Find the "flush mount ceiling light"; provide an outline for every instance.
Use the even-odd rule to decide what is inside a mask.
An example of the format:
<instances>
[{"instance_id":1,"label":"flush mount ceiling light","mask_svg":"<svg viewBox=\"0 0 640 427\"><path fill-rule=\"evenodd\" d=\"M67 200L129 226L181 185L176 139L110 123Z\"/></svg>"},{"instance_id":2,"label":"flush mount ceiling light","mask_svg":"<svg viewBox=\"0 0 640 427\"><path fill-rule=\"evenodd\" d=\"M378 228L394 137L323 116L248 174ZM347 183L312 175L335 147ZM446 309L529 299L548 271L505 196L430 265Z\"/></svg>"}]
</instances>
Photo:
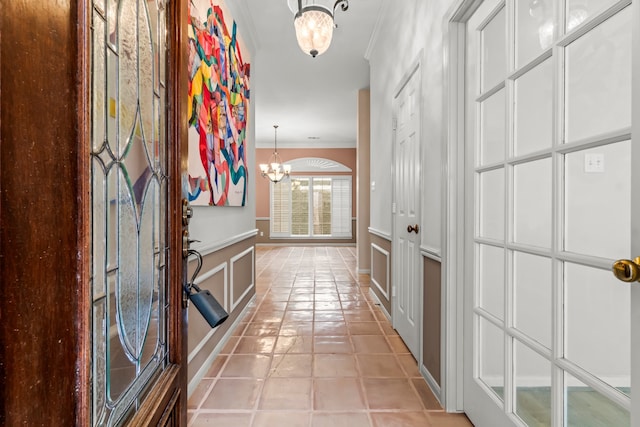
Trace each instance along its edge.
<instances>
[{"instance_id":1,"label":"flush mount ceiling light","mask_svg":"<svg viewBox=\"0 0 640 427\"><path fill-rule=\"evenodd\" d=\"M277 131L278 125L274 125L274 152L271 156L268 164L260 164L261 173L262 177L269 178L272 182L276 183L289 176L291 171L291 166L283 164L281 159L277 151Z\"/></svg>"},{"instance_id":2,"label":"flush mount ceiling light","mask_svg":"<svg viewBox=\"0 0 640 427\"><path fill-rule=\"evenodd\" d=\"M349 6L348 0L337 0L334 5L332 10L322 5L313 3L302 7L302 0L297 1L298 8L294 20L297 41L302 51L314 58L323 53L329 48L332 40L333 30L336 26L334 22L334 15L336 9L340 4L342 11L346 11Z\"/></svg>"}]
</instances>

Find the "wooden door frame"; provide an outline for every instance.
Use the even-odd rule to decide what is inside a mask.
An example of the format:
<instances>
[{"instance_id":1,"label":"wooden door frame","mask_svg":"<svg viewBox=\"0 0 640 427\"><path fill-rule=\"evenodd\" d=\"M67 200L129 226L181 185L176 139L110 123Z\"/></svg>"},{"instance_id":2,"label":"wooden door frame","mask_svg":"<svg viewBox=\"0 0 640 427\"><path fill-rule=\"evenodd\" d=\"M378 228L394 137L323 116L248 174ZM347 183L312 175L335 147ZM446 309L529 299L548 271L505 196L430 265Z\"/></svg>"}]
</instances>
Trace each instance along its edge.
<instances>
[{"instance_id":1,"label":"wooden door frame","mask_svg":"<svg viewBox=\"0 0 640 427\"><path fill-rule=\"evenodd\" d=\"M0 425L26 424L91 425L91 291L90 168L89 143L91 134L90 107L91 66L90 62L91 0L68 0L54 3L13 0L0 6L0 229L0 398ZM169 99L170 171L169 231L171 300L170 321L171 339L177 344L170 347L170 365L160 376L132 421L133 425L163 424L186 425L187 331L186 312L181 305L183 272L181 252L182 243L181 204L187 145L187 41L186 25L188 17L187 2L170 0L168 14L171 21L168 31L170 90ZM158 410L170 402L175 403L177 411L170 420Z\"/></svg>"}]
</instances>

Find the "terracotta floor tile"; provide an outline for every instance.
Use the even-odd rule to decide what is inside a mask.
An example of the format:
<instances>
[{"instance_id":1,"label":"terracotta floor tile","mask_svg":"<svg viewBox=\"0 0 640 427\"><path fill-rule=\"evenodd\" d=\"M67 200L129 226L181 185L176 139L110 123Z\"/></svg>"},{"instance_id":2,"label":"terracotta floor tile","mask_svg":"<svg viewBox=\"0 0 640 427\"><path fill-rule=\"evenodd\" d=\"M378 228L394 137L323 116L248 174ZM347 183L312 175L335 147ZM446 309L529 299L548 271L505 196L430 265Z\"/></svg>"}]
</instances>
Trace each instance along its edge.
<instances>
[{"instance_id":1,"label":"terracotta floor tile","mask_svg":"<svg viewBox=\"0 0 640 427\"><path fill-rule=\"evenodd\" d=\"M309 321L302 321L288 320L283 322L278 335L285 336L313 335L313 322Z\"/></svg>"},{"instance_id":2,"label":"terracotta floor tile","mask_svg":"<svg viewBox=\"0 0 640 427\"><path fill-rule=\"evenodd\" d=\"M347 335L347 328L345 322L315 322L314 327L314 335L319 336L319 335L326 336L332 336Z\"/></svg>"},{"instance_id":3,"label":"terracotta floor tile","mask_svg":"<svg viewBox=\"0 0 640 427\"><path fill-rule=\"evenodd\" d=\"M269 377L285 377L289 378L298 377L311 377L312 369L312 354L276 354L273 358L269 372Z\"/></svg>"},{"instance_id":4,"label":"terracotta floor tile","mask_svg":"<svg viewBox=\"0 0 640 427\"><path fill-rule=\"evenodd\" d=\"M430 410L443 410L440 404L423 378L412 378L411 381L415 388L420 398L425 409Z\"/></svg>"},{"instance_id":5,"label":"terracotta floor tile","mask_svg":"<svg viewBox=\"0 0 640 427\"><path fill-rule=\"evenodd\" d=\"M272 353L276 338L274 337L249 337L245 336L240 339L237 346L234 351L235 354L247 354Z\"/></svg>"},{"instance_id":6,"label":"terracotta floor tile","mask_svg":"<svg viewBox=\"0 0 640 427\"><path fill-rule=\"evenodd\" d=\"M213 386L214 380L212 379L203 379L198 385L192 393L188 400L187 409L198 409L201 403L205 397L210 391L212 384Z\"/></svg>"},{"instance_id":7,"label":"terracotta floor tile","mask_svg":"<svg viewBox=\"0 0 640 427\"><path fill-rule=\"evenodd\" d=\"M401 337L396 335L397 336L389 336L387 337L391 346L395 353L410 353L409 349L407 347Z\"/></svg>"},{"instance_id":8,"label":"terracotta floor tile","mask_svg":"<svg viewBox=\"0 0 640 427\"><path fill-rule=\"evenodd\" d=\"M356 310L369 309L369 303L365 301L343 301L341 304L343 309L346 310Z\"/></svg>"},{"instance_id":9,"label":"terracotta floor tile","mask_svg":"<svg viewBox=\"0 0 640 427\"><path fill-rule=\"evenodd\" d=\"M295 294L290 296L289 301L292 302L313 302L314 300L314 296L311 292L310 294Z\"/></svg>"},{"instance_id":10,"label":"terracotta floor tile","mask_svg":"<svg viewBox=\"0 0 640 427\"><path fill-rule=\"evenodd\" d=\"M351 337L354 347L355 353L368 353L372 354L381 353L392 353L391 348L383 335L355 335Z\"/></svg>"},{"instance_id":11,"label":"terracotta floor tile","mask_svg":"<svg viewBox=\"0 0 640 427\"><path fill-rule=\"evenodd\" d=\"M382 331L379 326L378 322L362 322L357 321L353 322L348 322L348 326L350 334L355 335L382 335Z\"/></svg>"},{"instance_id":12,"label":"terracotta floor tile","mask_svg":"<svg viewBox=\"0 0 640 427\"><path fill-rule=\"evenodd\" d=\"M276 427L280 426L293 427L308 427L309 425L311 414L310 412L257 412L253 422L252 427Z\"/></svg>"},{"instance_id":13,"label":"terracotta floor tile","mask_svg":"<svg viewBox=\"0 0 640 427\"><path fill-rule=\"evenodd\" d=\"M366 398L370 409L375 410L394 410L421 411L423 408L420 400L407 379L366 378L362 380Z\"/></svg>"},{"instance_id":14,"label":"terracotta floor tile","mask_svg":"<svg viewBox=\"0 0 640 427\"><path fill-rule=\"evenodd\" d=\"M290 301L287 306L287 310L292 311L308 311L313 310L314 304L313 302Z\"/></svg>"},{"instance_id":15,"label":"terracotta floor tile","mask_svg":"<svg viewBox=\"0 0 640 427\"><path fill-rule=\"evenodd\" d=\"M349 310L345 309L344 314L345 320L350 322L359 321L377 321L373 315L370 310L366 309L356 310Z\"/></svg>"},{"instance_id":16,"label":"terracotta floor tile","mask_svg":"<svg viewBox=\"0 0 640 427\"><path fill-rule=\"evenodd\" d=\"M415 360L378 305L371 299L369 275L354 275L356 263L355 247L256 247L256 297L250 303L246 314L188 401L189 426L279 427L392 427L397 425L412 427L471 427L465 416L444 413L419 372Z\"/></svg>"},{"instance_id":17,"label":"terracotta floor tile","mask_svg":"<svg viewBox=\"0 0 640 427\"><path fill-rule=\"evenodd\" d=\"M275 322L279 322L283 320L284 315L285 311L270 311L262 312L258 311L255 315L252 320L254 322L258 321Z\"/></svg>"},{"instance_id":18,"label":"terracotta floor tile","mask_svg":"<svg viewBox=\"0 0 640 427\"><path fill-rule=\"evenodd\" d=\"M222 349L220 353L220 354L224 355L225 354L231 354L234 350L240 339L240 337L236 336L230 336L227 342Z\"/></svg>"},{"instance_id":19,"label":"terracotta floor tile","mask_svg":"<svg viewBox=\"0 0 640 427\"><path fill-rule=\"evenodd\" d=\"M317 310L338 310L342 309L342 304L338 301L316 301L314 304L314 309Z\"/></svg>"},{"instance_id":20,"label":"terracotta floor tile","mask_svg":"<svg viewBox=\"0 0 640 427\"><path fill-rule=\"evenodd\" d=\"M259 409L278 410L311 410L311 379L295 378L271 378L266 381L259 404Z\"/></svg>"},{"instance_id":21,"label":"terracotta floor tile","mask_svg":"<svg viewBox=\"0 0 640 427\"><path fill-rule=\"evenodd\" d=\"M313 377L334 377L339 378L354 377L358 377L359 373L357 369L356 360L354 356L350 354L315 354L313 363Z\"/></svg>"},{"instance_id":22,"label":"terracotta floor tile","mask_svg":"<svg viewBox=\"0 0 640 427\"><path fill-rule=\"evenodd\" d=\"M206 426L225 427L251 427L251 423L252 413L198 413L190 426L191 427L202 427Z\"/></svg>"},{"instance_id":23,"label":"terracotta floor tile","mask_svg":"<svg viewBox=\"0 0 640 427\"><path fill-rule=\"evenodd\" d=\"M314 413L312 416L312 420L311 427L370 427L369 416L365 413L347 412L345 413Z\"/></svg>"},{"instance_id":24,"label":"terracotta floor tile","mask_svg":"<svg viewBox=\"0 0 640 427\"><path fill-rule=\"evenodd\" d=\"M265 299L265 301L258 307L258 312L275 311L283 311L287 308L288 294L281 296L282 300Z\"/></svg>"},{"instance_id":25,"label":"terracotta floor tile","mask_svg":"<svg viewBox=\"0 0 640 427\"><path fill-rule=\"evenodd\" d=\"M232 335L233 336L241 336L243 333L248 324L247 322L240 322L237 327L233 330Z\"/></svg>"},{"instance_id":26,"label":"terracotta floor tile","mask_svg":"<svg viewBox=\"0 0 640 427\"><path fill-rule=\"evenodd\" d=\"M398 336L397 332L388 321L381 321L380 324L385 335L392 336Z\"/></svg>"},{"instance_id":27,"label":"terracotta floor tile","mask_svg":"<svg viewBox=\"0 0 640 427\"><path fill-rule=\"evenodd\" d=\"M314 315L314 321L319 322L337 321L344 322L345 318L342 311L317 311Z\"/></svg>"},{"instance_id":28,"label":"terracotta floor tile","mask_svg":"<svg viewBox=\"0 0 640 427\"><path fill-rule=\"evenodd\" d=\"M397 357L403 369L408 377L422 378L416 361L412 354L398 354Z\"/></svg>"},{"instance_id":29,"label":"terracotta floor tile","mask_svg":"<svg viewBox=\"0 0 640 427\"><path fill-rule=\"evenodd\" d=\"M379 413L373 412L371 415L374 427L403 427L420 426L427 427L431 425L426 415L422 412L405 412Z\"/></svg>"},{"instance_id":30,"label":"terracotta floor tile","mask_svg":"<svg viewBox=\"0 0 640 427\"><path fill-rule=\"evenodd\" d=\"M314 353L318 354L321 353L352 353L353 351L352 345L349 336L314 336Z\"/></svg>"},{"instance_id":31,"label":"terracotta floor tile","mask_svg":"<svg viewBox=\"0 0 640 427\"><path fill-rule=\"evenodd\" d=\"M314 314L313 311L287 311L284 317L284 323L295 321L293 322L308 321L313 321Z\"/></svg>"},{"instance_id":32,"label":"terracotta floor tile","mask_svg":"<svg viewBox=\"0 0 640 427\"><path fill-rule=\"evenodd\" d=\"M279 322L266 322L258 321L249 323L244 332L244 336L274 336L278 335L280 329L281 323Z\"/></svg>"},{"instance_id":33,"label":"terracotta floor tile","mask_svg":"<svg viewBox=\"0 0 640 427\"><path fill-rule=\"evenodd\" d=\"M217 377L221 370L224 364L227 360L228 356L224 355L218 355L205 375L204 378L213 378Z\"/></svg>"},{"instance_id":34,"label":"terracotta floor tile","mask_svg":"<svg viewBox=\"0 0 640 427\"><path fill-rule=\"evenodd\" d=\"M451 414L443 412L428 412L427 416L432 426L443 427L473 427L473 425L466 416L465 414Z\"/></svg>"},{"instance_id":35,"label":"terracotta floor tile","mask_svg":"<svg viewBox=\"0 0 640 427\"><path fill-rule=\"evenodd\" d=\"M316 293L315 298L315 302L339 302L340 300L339 296L338 296L337 292L330 292L332 293L326 292L328 293Z\"/></svg>"},{"instance_id":36,"label":"terracotta floor tile","mask_svg":"<svg viewBox=\"0 0 640 427\"><path fill-rule=\"evenodd\" d=\"M357 354L356 357L363 377L380 378L404 378L407 377L393 354Z\"/></svg>"},{"instance_id":37,"label":"terracotta floor tile","mask_svg":"<svg viewBox=\"0 0 640 427\"><path fill-rule=\"evenodd\" d=\"M266 355L251 355L235 354L230 356L228 361L221 374L221 378L227 378L231 377L242 378L265 378L271 365L271 357Z\"/></svg>"},{"instance_id":38,"label":"terracotta floor tile","mask_svg":"<svg viewBox=\"0 0 640 427\"><path fill-rule=\"evenodd\" d=\"M212 390L202 404L200 410L209 409L230 409L228 410L250 409L254 408L258 399L264 380L258 379L219 379L215 384Z\"/></svg>"},{"instance_id":39,"label":"terracotta floor tile","mask_svg":"<svg viewBox=\"0 0 640 427\"><path fill-rule=\"evenodd\" d=\"M358 380L354 378L342 378L320 379L315 378L314 381L314 410L328 411L347 410L362 410L367 408L363 398L360 384Z\"/></svg>"},{"instance_id":40,"label":"terracotta floor tile","mask_svg":"<svg viewBox=\"0 0 640 427\"><path fill-rule=\"evenodd\" d=\"M313 336L296 335L294 336L278 336L274 350L274 354L293 353L313 353Z\"/></svg>"}]
</instances>

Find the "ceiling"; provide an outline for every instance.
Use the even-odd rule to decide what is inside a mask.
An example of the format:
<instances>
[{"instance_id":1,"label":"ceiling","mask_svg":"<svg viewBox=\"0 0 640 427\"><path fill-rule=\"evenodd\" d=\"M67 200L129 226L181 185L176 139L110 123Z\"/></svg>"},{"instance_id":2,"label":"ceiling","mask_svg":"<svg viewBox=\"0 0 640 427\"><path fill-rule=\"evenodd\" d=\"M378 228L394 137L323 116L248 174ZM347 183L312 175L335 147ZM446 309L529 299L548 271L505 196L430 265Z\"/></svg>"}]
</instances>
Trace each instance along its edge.
<instances>
[{"instance_id":1,"label":"ceiling","mask_svg":"<svg viewBox=\"0 0 640 427\"><path fill-rule=\"evenodd\" d=\"M289 147L347 148L356 146L357 91L369 87L369 65L365 55L379 18L383 0L349 0L349 10L344 12L337 7L334 21L338 26L334 32L332 44L327 52L313 59L298 48L293 24L294 14L288 5L288 1L298 8L295 0L240 0L253 31L249 30L256 46L256 54L251 58L252 76L252 89L251 100L255 105L256 148L273 148L274 136L274 124L278 125L278 147ZM333 0L314 0L333 9Z\"/></svg>"}]
</instances>

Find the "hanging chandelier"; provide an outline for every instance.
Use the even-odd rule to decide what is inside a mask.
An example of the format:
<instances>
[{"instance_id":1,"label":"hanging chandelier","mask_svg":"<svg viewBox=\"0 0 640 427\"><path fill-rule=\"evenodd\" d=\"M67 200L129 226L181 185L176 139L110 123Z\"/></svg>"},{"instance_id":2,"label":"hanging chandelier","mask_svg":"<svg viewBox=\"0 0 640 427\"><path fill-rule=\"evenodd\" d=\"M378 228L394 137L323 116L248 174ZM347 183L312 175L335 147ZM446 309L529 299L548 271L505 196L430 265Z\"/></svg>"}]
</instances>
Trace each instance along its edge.
<instances>
[{"instance_id":1,"label":"hanging chandelier","mask_svg":"<svg viewBox=\"0 0 640 427\"><path fill-rule=\"evenodd\" d=\"M302 0L298 0L298 9L294 19L294 25L299 46L303 52L315 58L316 56L325 52L330 46L332 39L333 31L336 26L334 22L334 15L336 9L340 4L342 11L346 11L349 6L348 0L337 0L333 7L333 11L322 5L317 4L313 4L302 7Z\"/></svg>"},{"instance_id":2,"label":"hanging chandelier","mask_svg":"<svg viewBox=\"0 0 640 427\"><path fill-rule=\"evenodd\" d=\"M269 178L272 182L276 183L289 176L291 171L291 166L282 163L282 161L277 151L277 131L278 125L274 125L274 151L270 158L268 163L259 165L262 177Z\"/></svg>"}]
</instances>

